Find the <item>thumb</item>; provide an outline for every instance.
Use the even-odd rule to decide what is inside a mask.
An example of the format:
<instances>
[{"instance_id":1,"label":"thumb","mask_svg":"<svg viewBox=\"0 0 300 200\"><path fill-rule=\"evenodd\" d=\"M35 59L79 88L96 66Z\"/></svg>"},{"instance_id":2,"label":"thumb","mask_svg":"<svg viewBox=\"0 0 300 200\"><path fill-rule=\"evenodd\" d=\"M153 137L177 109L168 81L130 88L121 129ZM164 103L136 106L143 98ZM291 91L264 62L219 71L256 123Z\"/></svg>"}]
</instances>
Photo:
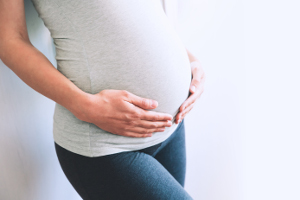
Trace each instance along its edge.
<instances>
[{"instance_id":1,"label":"thumb","mask_svg":"<svg viewBox=\"0 0 300 200\"><path fill-rule=\"evenodd\" d=\"M157 107L158 106L158 102L154 100L141 97L138 96L131 93L129 93L127 100L128 101L133 104L143 109L153 109Z\"/></svg>"}]
</instances>

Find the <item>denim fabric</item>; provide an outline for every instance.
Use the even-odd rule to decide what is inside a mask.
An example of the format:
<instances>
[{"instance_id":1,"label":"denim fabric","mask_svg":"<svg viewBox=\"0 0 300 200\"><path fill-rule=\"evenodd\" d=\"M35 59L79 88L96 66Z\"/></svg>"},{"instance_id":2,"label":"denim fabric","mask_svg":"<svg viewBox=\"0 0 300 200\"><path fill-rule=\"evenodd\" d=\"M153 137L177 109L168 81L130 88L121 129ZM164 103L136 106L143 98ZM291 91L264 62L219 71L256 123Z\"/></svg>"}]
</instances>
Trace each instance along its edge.
<instances>
[{"instance_id":1,"label":"denim fabric","mask_svg":"<svg viewBox=\"0 0 300 200\"><path fill-rule=\"evenodd\" d=\"M81 197L85 200L176 200L189 200L193 198L186 192L184 188L186 169L185 126L184 128L184 118L172 135L163 142L147 148L135 151L130 151L92 158L80 155L67 150L55 143L55 147L61 168L71 184Z\"/></svg>"}]
</instances>

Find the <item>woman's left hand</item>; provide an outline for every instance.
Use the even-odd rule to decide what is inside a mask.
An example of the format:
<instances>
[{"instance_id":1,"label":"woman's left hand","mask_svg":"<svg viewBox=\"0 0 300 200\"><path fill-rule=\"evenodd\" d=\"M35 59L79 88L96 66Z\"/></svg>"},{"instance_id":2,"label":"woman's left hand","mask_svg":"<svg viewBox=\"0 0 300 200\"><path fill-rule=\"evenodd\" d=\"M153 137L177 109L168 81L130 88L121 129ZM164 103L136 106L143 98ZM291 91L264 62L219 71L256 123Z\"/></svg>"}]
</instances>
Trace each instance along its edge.
<instances>
[{"instance_id":1,"label":"woman's left hand","mask_svg":"<svg viewBox=\"0 0 300 200\"><path fill-rule=\"evenodd\" d=\"M181 122L182 120L186 115L193 107L197 99L200 98L200 97L204 90L205 74L199 61L197 60L192 62L191 63L192 78L191 83L189 90L191 94L189 96L185 102L180 106L179 111L175 117L175 121L177 124Z\"/></svg>"}]
</instances>

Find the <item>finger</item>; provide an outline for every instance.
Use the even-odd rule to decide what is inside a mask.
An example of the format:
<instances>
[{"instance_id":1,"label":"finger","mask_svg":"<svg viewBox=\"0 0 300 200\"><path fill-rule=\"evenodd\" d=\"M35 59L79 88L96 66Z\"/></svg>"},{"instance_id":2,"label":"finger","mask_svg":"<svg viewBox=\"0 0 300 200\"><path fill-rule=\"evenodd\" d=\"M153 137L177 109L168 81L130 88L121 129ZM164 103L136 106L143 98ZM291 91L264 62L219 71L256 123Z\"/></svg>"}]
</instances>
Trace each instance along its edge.
<instances>
[{"instance_id":1,"label":"finger","mask_svg":"<svg viewBox=\"0 0 300 200\"><path fill-rule=\"evenodd\" d=\"M182 120L185 116L193 107L195 103L196 102L193 103L186 108L182 111L177 114L176 119L176 123L179 123L181 119Z\"/></svg>"},{"instance_id":2,"label":"finger","mask_svg":"<svg viewBox=\"0 0 300 200\"><path fill-rule=\"evenodd\" d=\"M126 131L128 132L124 132L122 135L122 136L131 137L143 138L144 137L151 137L152 135L152 133L146 134L142 134L134 132Z\"/></svg>"},{"instance_id":3,"label":"finger","mask_svg":"<svg viewBox=\"0 0 300 200\"><path fill-rule=\"evenodd\" d=\"M201 81L202 80L198 79L193 78L191 82L190 87L189 89L191 93L195 93L197 89L200 85Z\"/></svg>"},{"instance_id":4,"label":"finger","mask_svg":"<svg viewBox=\"0 0 300 200\"><path fill-rule=\"evenodd\" d=\"M125 99L124 100L129 102L143 109L153 109L157 107L158 106L158 102L154 100L141 97L138 96L125 90L123 90Z\"/></svg>"},{"instance_id":5,"label":"finger","mask_svg":"<svg viewBox=\"0 0 300 200\"><path fill-rule=\"evenodd\" d=\"M182 104L180 108L180 112L181 112L191 104L195 102L198 97L198 93L193 93L195 94L190 95L186 101Z\"/></svg>"},{"instance_id":6,"label":"finger","mask_svg":"<svg viewBox=\"0 0 300 200\"><path fill-rule=\"evenodd\" d=\"M189 96L181 106L180 105L179 111L181 112L192 103L193 103L200 97L203 92L204 88L204 86L205 85L201 84L196 93L194 93L190 95Z\"/></svg>"},{"instance_id":7,"label":"finger","mask_svg":"<svg viewBox=\"0 0 300 200\"><path fill-rule=\"evenodd\" d=\"M180 118L180 113L182 112L179 112L175 117L175 123L178 123Z\"/></svg>"},{"instance_id":8,"label":"finger","mask_svg":"<svg viewBox=\"0 0 300 200\"><path fill-rule=\"evenodd\" d=\"M161 128L170 127L172 126L172 122L170 121L152 121L144 120L140 120L134 123L136 124L133 126L137 127L148 128L146 129Z\"/></svg>"},{"instance_id":9,"label":"finger","mask_svg":"<svg viewBox=\"0 0 300 200\"><path fill-rule=\"evenodd\" d=\"M190 92L193 93L197 92L198 88L199 88L204 85L205 79L205 75L204 73L200 74L198 72L196 77L193 77L193 78L190 85Z\"/></svg>"},{"instance_id":10,"label":"finger","mask_svg":"<svg viewBox=\"0 0 300 200\"><path fill-rule=\"evenodd\" d=\"M180 119L180 117L182 113L182 111L180 112L178 112L175 119L175 123L178 123Z\"/></svg>"},{"instance_id":11,"label":"finger","mask_svg":"<svg viewBox=\"0 0 300 200\"><path fill-rule=\"evenodd\" d=\"M178 113L176 117L176 123L178 124L180 121L182 117L183 111L182 111Z\"/></svg>"},{"instance_id":12,"label":"finger","mask_svg":"<svg viewBox=\"0 0 300 200\"><path fill-rule=\"evenodd\" d=\"M161 132L165 131L165 127L161 128L156 128L150 129L139 127L130 127L129 129L128 127L126 131L129 132L140 134L151 134L155 132Z\"/></svg>"},{"instance_id":13,"label":"finger","mask_svg":"<svg viewBox=\"0 0 300 200\"><path fill-rule=\"evenodd\" d=\"M201 81L202 76L204 72L203 72L202 68L194 66L191 66L192 76L191 87L193 86L198 87ZM194 91L196 90L192 91L192 92L196 92Z\"/></svg>"},{"instance_id":14,"label":"finger","mask_svg":"<svg viewBox=\"0 0 300 200\"><path fill-rule=\"evenodd\" d=\"M205 76L205 74L203 70L200 62L199 61L195 61L191 63L192 79L191 83L190 88L191 93L195 93L196 92L198 87L200 87L201 84L204 84Z\"/></svg>"},{"instance_id":15,"label":"finger","mask_svg":"<svg viewBox=\"0 0 300 200\"><path fill-rule=\"evenodd\" d=\"M144 120L153 121L164 121L171 120L173 119L172 115L163 113L161 113L153 111L142 110L140 115L140 119Z\"/></svg>"},{"instance_id":16,"label":"finger","mask_svg":"<svg viewBox=\"0 0 300 200\"><path fill-rule=\"evenodd\" d=\"M201 84L197 91L198 92L196 92L188 97L186 101L181 105L180 110L181 111L183 110L191 104L195 102L199 97L200 99L200 97L204 90L204 86L205 85Z\"/></svg>"},{"instance_id":17,"label":"finger","mask_svg":"<svg viewBox=\"0 0 300 200\"><path fill-rule=\"evenodd\" d=\"M195 103L193 103L187 107L183 112L181 115L181 117L182 115L181 120L185 117L187 113L189 113L194 106Z\"/></svg>"}]
</instances>

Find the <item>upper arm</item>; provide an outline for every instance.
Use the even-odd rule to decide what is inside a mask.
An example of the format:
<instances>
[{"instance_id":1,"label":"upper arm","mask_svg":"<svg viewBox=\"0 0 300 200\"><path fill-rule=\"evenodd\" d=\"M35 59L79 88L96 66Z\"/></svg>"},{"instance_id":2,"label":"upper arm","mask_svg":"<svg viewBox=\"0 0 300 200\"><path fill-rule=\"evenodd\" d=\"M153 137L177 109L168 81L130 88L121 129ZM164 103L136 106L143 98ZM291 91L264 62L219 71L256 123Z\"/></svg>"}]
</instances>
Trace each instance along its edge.
<instances>
[{"instance_id":1,"label":"upper arm","mask_svg":"<svg viewBox=\"0 0 300 200\"><path fill-rule=\"evenodd\" d=\"M9 39L18 38L24 39L29 41L29 39L26 24L25 11L24 4L24 0L0 0L0 41L11 40Z\"/></svg>"}]
</instances>

